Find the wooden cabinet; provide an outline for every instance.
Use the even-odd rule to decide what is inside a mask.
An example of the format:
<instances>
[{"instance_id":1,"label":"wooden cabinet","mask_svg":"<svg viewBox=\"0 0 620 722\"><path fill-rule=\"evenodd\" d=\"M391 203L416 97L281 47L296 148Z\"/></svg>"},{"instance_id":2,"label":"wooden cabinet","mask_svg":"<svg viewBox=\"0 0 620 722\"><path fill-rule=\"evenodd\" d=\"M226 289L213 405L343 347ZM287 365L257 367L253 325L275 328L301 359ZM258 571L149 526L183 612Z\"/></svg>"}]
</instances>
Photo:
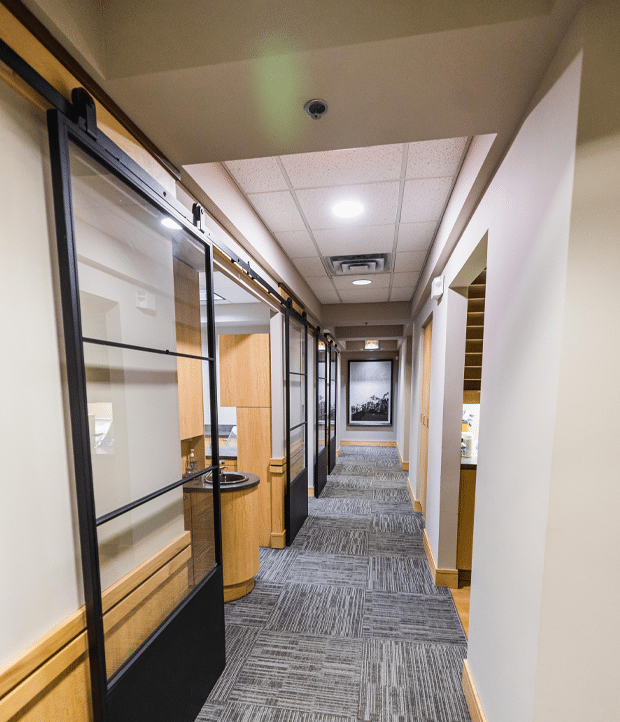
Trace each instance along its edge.
<instances>
[{"instance_id":1,"label":"wooden cabinet","mask_svg":"<svg viewBox=\"0 0 620 722\"><path fill-rule=\"evenodd\" d=\"M232 334L218 336L219 348L220 404L225 407L254 407L271 408L270 334Z\"/></svg>"},{"instance_id":2,"label":"wooden cabinet","mask_svg":"<svg viewBox=\"0 0 620 722\"><path fill-rule=\"evenodd\" d=\"M474 522L475 497L476 485L476 469L461 468L460 476L457 539L457 557L456 564L459 571L459 580L462 572L466 572L463 576L467 577L467 572L471 573L472 565L472 557Z\"/></svg>"}]
</instances>

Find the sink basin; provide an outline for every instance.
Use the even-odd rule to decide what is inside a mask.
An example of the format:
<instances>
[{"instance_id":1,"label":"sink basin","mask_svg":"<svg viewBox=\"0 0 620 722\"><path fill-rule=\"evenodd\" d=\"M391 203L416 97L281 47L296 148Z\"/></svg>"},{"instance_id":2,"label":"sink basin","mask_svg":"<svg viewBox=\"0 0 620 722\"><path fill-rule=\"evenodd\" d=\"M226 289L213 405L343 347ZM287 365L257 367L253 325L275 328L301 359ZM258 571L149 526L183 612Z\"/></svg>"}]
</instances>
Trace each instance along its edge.
<instances>
[{"instance_id":1,"label":"sink basin","mask_svg":"<svg viewBox=\"0 0 620 722\"><path fill-rule=\"evenodd\" d=\"M220 472L220 485L233 484L248 480L247 475L242 473L228 471ZM209 472L206 476L206 481L211 482L212 480L212 472Z\"/></svg>"}]
</instances>

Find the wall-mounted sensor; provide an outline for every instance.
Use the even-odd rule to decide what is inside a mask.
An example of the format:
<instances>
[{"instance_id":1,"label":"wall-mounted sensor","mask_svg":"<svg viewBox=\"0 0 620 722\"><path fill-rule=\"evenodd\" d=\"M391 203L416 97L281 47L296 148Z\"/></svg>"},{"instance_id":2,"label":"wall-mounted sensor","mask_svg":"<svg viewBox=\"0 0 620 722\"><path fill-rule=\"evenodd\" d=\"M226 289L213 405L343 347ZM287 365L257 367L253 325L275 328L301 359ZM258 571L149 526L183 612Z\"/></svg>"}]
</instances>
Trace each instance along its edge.
<instances>
[{"instance_id":1,"label":"wall-mounted sensor","mask_svg":"<svg viewBox=\"0 0 620 722\"><path fill-rule=\"evenodd\" d=\"M314 99L306 102L304 106L304 109L307 114L314 119L320 119L324 115L325 115L328 109L328 104L324 100L318 99Z\"/></svg>"},{"instance_id":2,"label":"wall-mounted sensor","mask_svg":"<svg viewBox=\"0 0 620 722\"><path fill-rule=\"evenodd\" d=\"M431 299L436 300L440 299L442 297L444 290L444 276L439 276L433 279L431 289Z\"/></svg>"}]
</instances>

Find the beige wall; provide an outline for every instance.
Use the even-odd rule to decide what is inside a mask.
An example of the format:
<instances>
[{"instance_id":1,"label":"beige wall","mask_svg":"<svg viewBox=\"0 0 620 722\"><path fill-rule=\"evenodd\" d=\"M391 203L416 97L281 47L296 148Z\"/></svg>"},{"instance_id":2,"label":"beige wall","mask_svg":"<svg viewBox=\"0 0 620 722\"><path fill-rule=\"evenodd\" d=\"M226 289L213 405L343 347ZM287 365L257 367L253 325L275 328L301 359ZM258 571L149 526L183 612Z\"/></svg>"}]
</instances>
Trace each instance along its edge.
<instances>
[{"instance_id":1,"label":"beige wall","mask_svg":"<svg viewBox=\"0 0 620 722\"><path fill-rule=\"evenodd\" d=\"M70 435L65 419L62 352L64 342L60 325L60 302L55 289L55 232L51 202L47 130L44 114L34 108L4 84L0 82L0 134L3 143L0 158L0 185L3 189L0 222L2 261L0 265L0 335L3 349L0 358L0 376L2 380L2 413L0 417L0 446L2 454L2 502L0 506L0 615L0 665L7 662L56 624L77 610L83 600L80 574L79 545L74 507Z\"/></svg>"},{"instance_id":2,"label":"beige wall","mask_svg":"<svg viewBox=\"0 0 620 722\"><path fill-rule=\"evenodd\" d=\"M571 36L575 49L583 48L583 67L566 281L566 299L561 323L560 370L551 474L540 619L540 630L533 717L536 722L601 722L618 717L620 706L620 665L618 655L620 646L618 554L620 547L620 476L617 451L617 411L620 406L620 126L620 6L611 0L588 3Z\"/></svg>"},{"instance_id":3,"label":"beige wall","mask_svg":"<svg viewBox=\"0 0 620 722\"><path fill-rule=\"evenodd\" d=\"M572 54L553 67L511 147L442 272L446 279L446 291L439 302L427 301L416 317L413 343L419 350L421 325L433 316L433 334L427 506L426 522L428 537L439 567L454 568L458 493L458 448L462 399L465 308L464 299L451 287L461 283L462 270L488 233L484 354L482 378L480 443L476 501L468 661L488 722L530 721L533 717L541 622L541 597L547 573L546 550L550 485L553 462L553 441L557 423L556 404L561 367L561 327L566 308L565 291L573 165L580 80L580 60ZM419 404L420 356L413 380L414 408ZM412 425L411 442L417 444L418 423ZM520 433L515 435L515 419L525 420Z\"/></svg>"}]
</instances>

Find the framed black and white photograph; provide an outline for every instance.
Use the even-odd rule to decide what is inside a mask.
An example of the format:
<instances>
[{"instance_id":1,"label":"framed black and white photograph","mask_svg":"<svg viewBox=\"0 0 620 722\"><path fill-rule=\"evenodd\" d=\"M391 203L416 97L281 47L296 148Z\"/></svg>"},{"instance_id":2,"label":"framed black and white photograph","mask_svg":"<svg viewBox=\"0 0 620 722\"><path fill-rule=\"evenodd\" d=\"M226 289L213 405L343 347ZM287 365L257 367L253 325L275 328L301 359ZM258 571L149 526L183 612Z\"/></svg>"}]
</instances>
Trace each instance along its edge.
<instances>
[{"instance_id":1,"label":"framed black and white photograph","mask_svg":"<svg viewBox=\"0 0 620 722\"><path fill-rule=\"evenodd\" d=\"M392 426L392 418L393 360L350 360L348 371L348 405L347 424L351 426Z\"/></svg>"}]
</instances>

